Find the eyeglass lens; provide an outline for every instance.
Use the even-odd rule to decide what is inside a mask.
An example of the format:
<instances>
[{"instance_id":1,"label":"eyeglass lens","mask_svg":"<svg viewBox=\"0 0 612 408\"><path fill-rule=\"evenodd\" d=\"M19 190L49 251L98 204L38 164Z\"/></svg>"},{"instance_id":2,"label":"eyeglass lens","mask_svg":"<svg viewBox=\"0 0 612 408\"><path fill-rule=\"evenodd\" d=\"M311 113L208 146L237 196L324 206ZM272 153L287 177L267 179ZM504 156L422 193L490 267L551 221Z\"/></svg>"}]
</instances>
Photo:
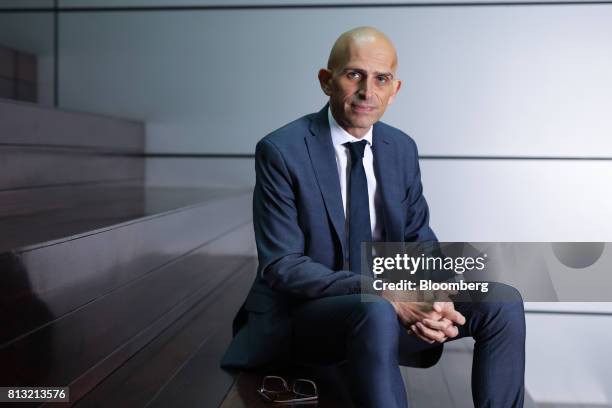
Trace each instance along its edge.
<instances>
[{"instance_id":1,"label":"eyeglass lens","mask_svg":"<svg viewBox=\"0 0 612 408\"><path fill-rule=\"evenodd\" d=\"M286 392L290 390L286 382L282 377L272 376L266 376L263 381L262 387L265 391L276 392Z\"/></svg>"},{"instance_id":2,"label":"eyeglass lens","mask_svg":"<svg viewBox=\"0 0 612 408\"><path fill-rule=\"evenodd\" d=\"M296 379L293 385L293 392L298 395L308 397L314 397L318 395L316 386L313 381L301 379Z\"/></svg>"}]
</instances>

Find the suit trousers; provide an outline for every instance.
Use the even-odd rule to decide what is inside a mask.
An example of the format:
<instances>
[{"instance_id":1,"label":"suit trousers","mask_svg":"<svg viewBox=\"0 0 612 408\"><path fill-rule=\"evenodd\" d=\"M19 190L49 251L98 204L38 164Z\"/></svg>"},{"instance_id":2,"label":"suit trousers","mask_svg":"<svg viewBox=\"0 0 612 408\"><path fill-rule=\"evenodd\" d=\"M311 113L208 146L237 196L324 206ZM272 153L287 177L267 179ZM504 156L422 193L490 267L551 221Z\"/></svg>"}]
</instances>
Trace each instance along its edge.
<instances>
[{"instance_id":1,"label":"suit trousers","mask_svg":"<svg viewBox=\"0 0 612 408\"><path fill-rule=\"evenodd\" d=\"M349 390L356 406L361 407L408 407L408 401L399 365L404 365L409 356L437 345L428 343L409 333L399 322L395 311L391 304L383 298L374 295L374 301L364 301L359 294L320 298L301 303L292 310L293 333L292 344L292 353L297 363L319 365L347 364ZM503 300L485 301L455 302L455 308L466 317L466 323L459 327L459 335L450 341L468 336L475 338L471 378L474 407L522 407L524 398L525 346L525 319L522 299L518 291L510 286L497 283L489 283L490 298ZM438 386L443 387L443 378Z\"/></svg>"}]
</instances>

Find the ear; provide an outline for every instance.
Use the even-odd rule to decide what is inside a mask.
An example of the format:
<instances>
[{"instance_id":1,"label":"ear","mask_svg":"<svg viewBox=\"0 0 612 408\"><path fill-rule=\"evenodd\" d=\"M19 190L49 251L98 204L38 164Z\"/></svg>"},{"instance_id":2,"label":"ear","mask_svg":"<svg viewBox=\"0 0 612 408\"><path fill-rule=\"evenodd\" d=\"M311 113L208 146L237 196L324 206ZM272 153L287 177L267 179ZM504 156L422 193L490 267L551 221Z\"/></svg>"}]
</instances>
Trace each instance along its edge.
<instances>
[{"instance_id":1,"label":"ear","mask_svg":"<svg viewBox=\"0 0 612 408\"><path fill-rule=\"evenodd\" d=\"M396 80L394 85L394 89L389 99L388 104L389 105L393 102L402 85L402 81L400 80Z\"/></svg>"},{"instance_id":2,"label":"ear","mask_svg":"<svg viewBox=\"0 0 612 408\"><path fill-rule=\"evenodd\" d=\"M318 77L320 84L321 88L323 91L327 96L331 96L331 84L332 74L331 70L325 68L321 68L318 73Z\"/></svg>"}]
</instances>

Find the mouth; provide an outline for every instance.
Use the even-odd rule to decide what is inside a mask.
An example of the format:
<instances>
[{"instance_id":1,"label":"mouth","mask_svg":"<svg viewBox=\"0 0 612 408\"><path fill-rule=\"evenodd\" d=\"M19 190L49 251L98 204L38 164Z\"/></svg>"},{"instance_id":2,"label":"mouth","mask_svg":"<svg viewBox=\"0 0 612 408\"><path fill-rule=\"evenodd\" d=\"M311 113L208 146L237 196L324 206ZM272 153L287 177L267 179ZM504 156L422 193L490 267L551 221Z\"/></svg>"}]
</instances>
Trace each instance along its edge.
<instances>
[{"instance_id":1,"label":"mouth","mask_svg":"<svg viewBox=\"0 0 612 408\"><path fill-rule=\"evenodd\" d=\"M376 108L374 106L359 104L351 104L351 108L354 112L359 113L369 113L374 112Z\"/></svg>"}]
</instances>

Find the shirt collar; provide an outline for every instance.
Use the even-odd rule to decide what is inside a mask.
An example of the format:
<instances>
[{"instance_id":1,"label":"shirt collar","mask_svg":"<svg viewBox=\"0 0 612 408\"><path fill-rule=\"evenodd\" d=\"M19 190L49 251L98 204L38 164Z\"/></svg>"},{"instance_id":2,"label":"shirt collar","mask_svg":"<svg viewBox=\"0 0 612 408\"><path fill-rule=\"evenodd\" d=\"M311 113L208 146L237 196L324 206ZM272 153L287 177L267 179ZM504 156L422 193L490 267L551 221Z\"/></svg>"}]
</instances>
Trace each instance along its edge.
<instances>
[{"instance_id":1,"label":"shirt collar","mask_svg":"<svg viewBox=\"0 0 612 408\"><path fill-rule=\"evenodd\" d=\"M372 125L363 138L359 139L350 134L339 125L333 117L331 112L331 108L328 108L328 118L332 140L334 146L343 144L347 142L356 142L362 140L366 140L369 145L372 146Z\"/></svg>"}]
</instances>

